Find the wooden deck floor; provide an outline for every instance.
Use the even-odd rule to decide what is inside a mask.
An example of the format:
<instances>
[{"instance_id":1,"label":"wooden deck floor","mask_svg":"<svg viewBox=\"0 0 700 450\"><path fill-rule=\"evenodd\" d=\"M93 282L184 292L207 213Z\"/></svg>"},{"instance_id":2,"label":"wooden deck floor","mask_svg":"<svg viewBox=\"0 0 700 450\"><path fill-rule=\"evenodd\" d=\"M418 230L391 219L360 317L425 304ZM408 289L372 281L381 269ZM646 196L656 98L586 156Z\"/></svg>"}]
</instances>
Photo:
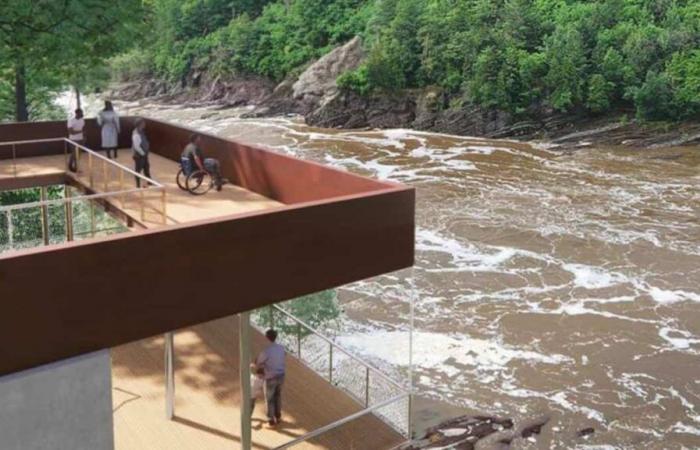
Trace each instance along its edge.
<instances>
[{"instance_id":1,"label":"wooden deck floor","mask_svg":"<svg viewBox=\"0 0 700 450\"><path fill-rule=\"evenodd\" d=\"M176 370L175 420L167 420L165 416L164 381L164 343L162 337L151 338L112 349L113 400L115 439L115 449L123 450L227 450L240 448L240 394L238 382L238 338L236 317L230 317L179 331L175 336ZM253 416L253 440L255 449L263 450L272 449L294 438L361 410L359 405L292 357L288 357L288 367L283 396L283 425L271 430L264 425L264 405L258 403ZM279 203L236 186L227 185L221 192L212 191L201 197L193 197L177 188L175 177L178 167L176 163L156 155L151 155L151 176L166 186L168 223L173 224L225 215L279 207ZM366 416L296 448L302 449L369 450L390 449L401 443L403 438L374 416ZM24 177L65 173L65 160L63 156L17 159L17 176ZM0 161L0 179L15 176L12 161ZM151 210L144 225L148 227L162 226L161 219ZM121 150L118 162L132 168L131 151ZM265 338L253 331L254 355L263 347ZM140 215L128 202L125 208L117 201L116 206L135 218ZM98 174L93 180L96 192L103 191L103 181ZM80 182L87 185L85 173L76 176ZM110 191L118 190L118 185L110 184ZM127 177L130 186L134 186L133 178Z\"/></svg>"},{"instance_id":2,"label":"wooden deck floor","mask_svg":"<svg viewBox=\"0 0 700 450\"><path fill-rule=\"evenodd\" d=\"M180 166L175 162L155 154L150 154L151 177L165 186L167 206L167 223L172 224L213 218L220 216L274 208L282 205L278 202L234 185L225 185L221 192L213 190L202 196L193 196L177 188L175 177ZM134 194L125 199L121 197L110 199L110 203L146 226L151 227L162 226L160 194L148 191L145 195L145 201L151 207L146 209L145 220L141 220L138 195ZM16 163L17 177L31 177L54 174L65 173L65 157L61 155L18 159ZM104 173L101 160L94 158L93 183L94 189L97 193L122 191L117 167L107 165L108 185L104 183ZM89 187L89 179L87 175L87 157L82 155L78 174L68 174L84 185ZM0 160L0 181L4 178L11 178L15 176L15 168L10 160ZM131 157L131 150L119 150L119 163L129 168L133 168L133 161ZM135 179L128 174L124 179L124 189L135 188ZM126 199L126 204L121 202Z\"/></svg>"},{"instance_id":3,"label":"wooden deck floor","mask_svg":"<svg viewBox=\"0 0 700 450\"><path fill-rule=\"evenodd\" d=\"M238 383L237 319L230 317L178 332L175 337L176 361L175 421L165 419L163 338L157 337L113 349L113 394L116 448L120 450L145 449L153 450L202 449L211 450L239 448L240 437L239 416L240 393ZM288 369L283 394L283 425L271 430L265 425L264 406L259 402L253 414L253 440L255 449L271 449L320 426L337 420L361 409L357 404L293 358L288 357ZM296 447L302 449L367 450L392 448L401 442L401 437L374 416L366 416L307 444ZM254 333L254 355L264 346L264 338L258 333Z\"/></svg>"}]
</instances>

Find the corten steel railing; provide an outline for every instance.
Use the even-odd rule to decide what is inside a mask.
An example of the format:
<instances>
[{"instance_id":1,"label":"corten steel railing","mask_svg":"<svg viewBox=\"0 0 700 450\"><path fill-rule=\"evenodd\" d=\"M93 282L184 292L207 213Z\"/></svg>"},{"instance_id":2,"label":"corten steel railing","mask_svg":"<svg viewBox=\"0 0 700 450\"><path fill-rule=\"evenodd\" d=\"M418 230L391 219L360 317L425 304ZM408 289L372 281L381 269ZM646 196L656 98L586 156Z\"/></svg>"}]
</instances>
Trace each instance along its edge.
<instances>
[{"instance_id":1,"label":"corten steel railing","mask_svg":"<svg viewBox=\"0 0 700 450\"><path fill-rule=\"evenodd\" d=\"M364 409L358 413L328 425L298 438L278 448L287 448L309 440L339 427L366 414L373 414L408 439L411 432L411 409L410 388L395 380L387 374L330 339L300 319L276 305L271 305L252 323L256 328L264 333L264 327L274 328L279 331L278 339L292 355L330 383L350 396Z\"/></svg>"},{"instance_id":2,"label":"corten steel railing","mask_svg":"<svg viewBox=\"0 0 700 450\"><path fill-rule=\"evenodd\" d=\"M129 208L135 210L142 222L146 221L147 211L154 210L158 217L157 222L167 225L167 202L166 189L161 183L140 174L78 143L66 138L56 138L52 139L31 140L8 142L0 142L0 146L11 146L13 171L15 177L19 176L16 159L23 159L17 150L18 146L30 144L64 142L64 156L67 173L71 156L75 164L76 173L72 176L78 182L96 193L65 198L14 205L0 207L0 216L4 215L11 231L13 211L31 208L44 209L64 204L67 212L73 202L88 200L110 202L117 206L126 214ZM138 179L144 187L127 189L127 177L133 177L130 182Z\"/></svg>"}]
</instances>

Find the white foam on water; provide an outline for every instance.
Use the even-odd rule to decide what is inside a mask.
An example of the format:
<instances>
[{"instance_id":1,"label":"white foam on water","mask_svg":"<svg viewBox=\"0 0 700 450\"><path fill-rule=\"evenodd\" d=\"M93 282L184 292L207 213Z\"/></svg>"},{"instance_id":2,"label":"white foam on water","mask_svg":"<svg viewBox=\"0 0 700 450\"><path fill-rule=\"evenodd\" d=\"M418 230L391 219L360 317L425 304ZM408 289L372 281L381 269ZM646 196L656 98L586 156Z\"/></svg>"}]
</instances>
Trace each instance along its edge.
<instances>
[{"instance_id":1,"label":"white foam on water","mask_svg":"<svg viewBox=\"0 0 700 450\"><path fill-rule=\"evenodd\" d=\"M647 292L656 302L666 304L687 301L700 302L700 294L695 293L682 290L669 290L663 289L653 286L648 286Z\"/></svg>"},{"instance_id":2,"label":"white foam on water","mask_svg":"<svg viewBox=\"0 0 700 450\"><path fill-rule=\"evenodd\" d=\"M470 243L462 242L454 238L444 236L435 231L423 228L419 228L416 233L416 250L423 252L435 252L448 254L455 268L461 271L493 271L518 254L519 250L512 248L504 248L492 247L483 250ZM439 271L445 269L429 269L429 271Z\"/></svg>"},{"instance_id":3,"label":"white foam on water","mask_svg":"<svg viewBox=\"0 0 700 450\"><path fill-rule=\"evenodd\" d=\"M685 350L690 348L694 345L700 346L700 338L697 338L688 331L680 330L669 327L662 327L658 333L661 338L670 344L674 348L680 350ZM670 335L675 334L675 337Z\"/></svg>"},{"instance_id":4,"label":"white foam on water","mask_svg":"<svg viewBox=\"0 0 700 450\"><path fill-rule=\"evenodd\" d=\"M629 281L628 278L621 274L609 272L601 268L597 267L580 264L567 263L562 265L563 269L573 274L575 286L590 289L596 289L608 287Z\"/></svg>"},{"instance_id":5,"label":"white foam on water","mask_svg":"<svg viewBox=\"0 0 700 450\"><path fill-rule=\"evenodd\" d=\"M544 354L531 350L524 350L501 344L495 341L473 338L463 335L456 335L428 332L413 332L413 342L414 364L421 369L434 369L449 376L459 374L459 366L468 366L480 371L499 371L515 360L519 360L537 364L563 364L573 362L569 357L557 354ZM347 335L336 338L340 344L363 355L379 359L391 365L408 366L408 332L378 330L368 332Z\"/></svg>"},{"instance_id":6,"label":"white foam on water","mask_svg":"<svg viewBox=\"0 0 700 450\"><path fill-rule=\"evenodd\" d=\"M670 431L695 435L700 436L700 427L692 426L679 421L670 428Z\"/></svg>"}]
</instances>

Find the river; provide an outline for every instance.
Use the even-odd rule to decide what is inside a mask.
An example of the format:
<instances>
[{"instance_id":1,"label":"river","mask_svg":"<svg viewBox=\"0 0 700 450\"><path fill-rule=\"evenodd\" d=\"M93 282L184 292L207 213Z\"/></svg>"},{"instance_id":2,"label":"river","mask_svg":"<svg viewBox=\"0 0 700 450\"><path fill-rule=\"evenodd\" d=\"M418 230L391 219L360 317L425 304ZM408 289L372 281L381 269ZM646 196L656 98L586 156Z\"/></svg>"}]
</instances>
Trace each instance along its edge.
<instances>
[{"instance_id":1,"label":"river","mask_svg":"<svg viewBox=\"0 0 700 450\"><path fill-rule=\"evenodd\" d=\"M546 413L552 418L541 438L530 444L535 448L700 448L700 147L642 150L627 148L592 148L566 153L546 145L441 135L405 130L365 131L313 129L292 118L238 119L236 110L125 105L122 112L137 112L367 175L409 184L417 189L417 264L414 270L417 289L414 355L416 383L424 395L466 408L520 419ZM357 327L339 339L367 358L400 365L391 342L406 323L405 302L380 301L373 305L347 309ZM582 427L594 427L595 433L586 440L573 436ZM371 282L358 289L373 290Z\"/></svg>"}]
</instances>

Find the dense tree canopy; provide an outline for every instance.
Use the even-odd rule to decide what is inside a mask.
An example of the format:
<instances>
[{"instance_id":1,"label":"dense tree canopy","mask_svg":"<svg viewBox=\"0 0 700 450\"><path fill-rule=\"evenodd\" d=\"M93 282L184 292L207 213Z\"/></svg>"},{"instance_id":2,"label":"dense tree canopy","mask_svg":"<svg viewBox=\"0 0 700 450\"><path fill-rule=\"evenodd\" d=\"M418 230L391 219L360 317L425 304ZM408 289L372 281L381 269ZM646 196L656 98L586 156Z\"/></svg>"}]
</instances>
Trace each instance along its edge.
<instances>
[{"instance_id":1,"label":"dense tree canopy","mask_svg":"<svg viewBox=\"0 0 700 450\"><path fill-rule=\"evenodd\" d=\"M0 120L11 118L20 121L42 116L50 106L56 91L71 86L78 90L89 86L99 79L106 79L103 70L106 59L134 44L143 15L141 0L4 0L0 5Z\"/></svg>"},{"instance_id":2,"label":"dense tree canopy","mask_svg":"<svg viewBox=\"0 0 700 450\"><path fill-rule=\"evenodd\" d=\"M361 34L369 55L363 67L340 78L341 86L366 94L372 91L440 86L451 100L471 103L524 115L533 110L576 111L593 114L634 107L640 117L655 119L679 119L700 114L700 0L266 0L152 0L154 44L122 61L138 72L149 70L165 78L184 81L190 73L207 71L219 75L259 75L279 81L338 44Z\"/></svg>"}]
</instances>

